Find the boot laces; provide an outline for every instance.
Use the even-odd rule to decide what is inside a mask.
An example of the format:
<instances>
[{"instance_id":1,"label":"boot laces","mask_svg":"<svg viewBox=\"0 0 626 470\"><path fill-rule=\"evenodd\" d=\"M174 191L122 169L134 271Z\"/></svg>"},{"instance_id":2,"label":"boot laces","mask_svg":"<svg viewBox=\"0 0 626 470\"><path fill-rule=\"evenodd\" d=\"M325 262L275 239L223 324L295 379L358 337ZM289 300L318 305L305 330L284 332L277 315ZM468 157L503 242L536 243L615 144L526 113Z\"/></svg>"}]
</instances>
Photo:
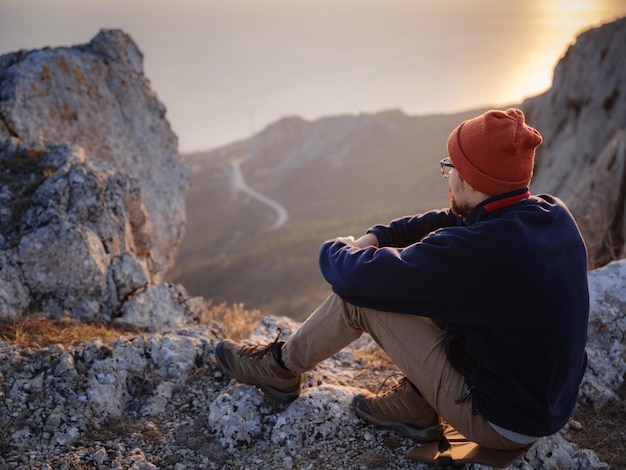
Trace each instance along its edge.
<instances>
[{"instance_id":1,"label":"boot laces","mask_svg":"<svg viewBox=\"0 0 626 470\"><path fill-rule=\"evenodd\" d=\"M265 345L247 345L243 346L239 349L238 354L241 357L248 357L252 358L257 357L261 357L268 354L272 351L273 346L277 343L283 330L279 327L277 329L277 335L275 339L272 343Z\"/></svg>"},{"instance_id":2,"label":"boot laces","mask_svg":"<svg viewBox=\"0 0 626 470\"><path fill-rule=\"evenodd\" d=\"M388 376L383 382L376 393L376 398L381 398L394 393L399 389L403 387L408 380L404 374L395 373ZM402 378L387 390L383 392L381 392L387 383L390 379L398 376Z\"/></svg>"}]
</instances>

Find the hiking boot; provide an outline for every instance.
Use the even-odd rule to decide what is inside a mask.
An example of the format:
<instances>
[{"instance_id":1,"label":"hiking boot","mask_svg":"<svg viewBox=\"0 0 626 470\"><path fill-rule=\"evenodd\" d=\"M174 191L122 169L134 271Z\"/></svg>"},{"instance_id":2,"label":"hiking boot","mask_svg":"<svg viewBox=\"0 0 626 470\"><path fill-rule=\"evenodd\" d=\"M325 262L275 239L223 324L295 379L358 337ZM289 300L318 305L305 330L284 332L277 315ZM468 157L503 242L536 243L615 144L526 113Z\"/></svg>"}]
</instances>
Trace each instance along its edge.
<instances>
[{"instance_id":1,"label":"hiking boot","mask_svg":"<svg viewBox=\"0 0 626 470\"><path fill-rule=\"evenodd\" d=\"M438 440L443 436L443 426L438 415L434 410L425 400L419 391L407 380L404 376L401 381L388 391L382 394L367 393L356 395L353 401L353 407L357 415L369 422L397 430L407 436L422 442Z\"/></svg>"},{"instance_id":2,"label":"hiking boot","mask_svg":"<svg viewBox=\"0 0 626 470\"><path fill-rule=\"evenodd\" d=\"M244 345L228 340L221 341L218 345L215 352L218 365L227 375L242 383L256 386L262 390L266 396L283 403L290 403L300 395L303 374L292 372L283 365L280 356L280 349L285 342L278 342L278 337L272 344L254 346Z\"/></svg>"}]
</instances>

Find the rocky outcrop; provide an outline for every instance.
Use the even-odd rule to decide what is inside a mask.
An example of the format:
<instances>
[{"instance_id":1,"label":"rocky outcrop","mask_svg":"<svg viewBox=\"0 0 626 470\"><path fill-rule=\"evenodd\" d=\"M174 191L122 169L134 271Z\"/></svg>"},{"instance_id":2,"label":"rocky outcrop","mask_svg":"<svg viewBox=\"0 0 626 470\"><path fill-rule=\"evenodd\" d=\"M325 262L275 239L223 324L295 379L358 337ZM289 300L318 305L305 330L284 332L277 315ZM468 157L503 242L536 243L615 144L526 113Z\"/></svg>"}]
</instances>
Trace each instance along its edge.
<instances>
[{"instance_id":1,"label":"rocky outcrop","mask_svg":"<svg viewBox=\"0 0 626 470\"><path fill-rule=\"evenodd\" d=\"M160 284L166 270L172 263L182 236L185 223L184 192L191 174L177 153L177 141L165 117L165 111L143 74L141 53L129 37L120 31L101 31L88 45L36 51L22 51L0 57L0 268L0 320L16 319L28 311L56 317L67 313L76 318L118 323L150 331L177 328L205 313L203 302L189 298L183 286Z\"/></svg>"},{"instance_id":2,"label":"rocky outcrop","mask_svg":"<svg viewBox=\"0 0 626 470\"><path fill-rule=\"evenodd\" d=\"M190 171L178 156L177 139L165 117L166 111L143 73L142 54L130 37L119 30L102 30L89 44L71 47L17 52L0 57L0 139L16 138L23 143L40 140L82 148L86 159L103 162L134 179L134 194L149 216L143 223L143 229L152 239L150 252L145 254L145 261L150 260L147 274L150 280L160 283L166 270L172 265L183 234L185 219L184 190L188 185Z\"/></svg>"},{"instance_id":3,"label":"rocky outcrop","mask_svg":"<svg viewBox=\"0 0 626 470\"><path fill-rule=\"evenodd\" d=\"M145 207L138 180L102 161L87 159L82 148L39 142L22 143L15 137L0 142L0 320L17 319L26 311L43 313L48 316L59 316L67 312L78 318L108 322L115 321L152 331L181 326L188 320L202 315L203 305L188 298L182 287L154 283L152 256L156 242L149 226L149 215Z\"/></svg>"},{"instance_id":4,"label":"rocky outcrop","mask_svg":"<svg viewBox=\"0 0 626 470\"><path fill-rule=\"evenodd\" d=\"M624 286L626 278L626 259L610 263L589 273L590 313L588 331L589 337L586 350L588 355L588 368L581 387L581 398L591 401L597 410L601 410L609 403L617 399L615 392L622 386L626 375L626 318L624 314L626 310L626 290Z\"/></svg>"},{"instance_id":5,"label":"rocky outcrop","mask_svg":"<svg viewBox=\"0 0 626 470\"><path fill-rule=\"evenodd\" d=\"M407 460L405 455L415 443L393 431L366 424L355 415L351 407L352 396L366 388L373 391L396 369L374 354L377 346L367 334L307 373L302 395L289 405L279 405L266 401L258 389L227 380L216 366L214 354L218 340L225 335L218 323L177 329L165 334L145 334L122 337L109 345L96 340L73 347L53 346L43 349L20 349L0 343L0 468L22 469L39 468L126 468L147 469L222 468L411 469L430 468ZM624 347L626 298L623 288L626 259L590 273L591 313L588 369L581 390L580 401L591 401L599 410L613 399L626 370L626 351ZM523 458L508 468L512 470L609 469L592 450L579 448L558 434L540 439ZM284 340L300 326L288 317L265 317L246 340L255 345L273 341L280 326Z\"/></svg>"},{"instance_id":6,"label":"rocky outcrop","mask_svg":"<svg viewBox=\"0 0 626 470\"><path fill-rule=\"evenodd\" d=\"M588 246L592 266L601 266L614 259L626 257L626 134L626 60L626 17L582 33L556 66L552 86L546 93L526 100L522 106L530 123L539 129L544 137L544 143L538 148L533 188L533 192L547 192L558 195L566 201L577 220Z\"/></svg>"}]
</instances>

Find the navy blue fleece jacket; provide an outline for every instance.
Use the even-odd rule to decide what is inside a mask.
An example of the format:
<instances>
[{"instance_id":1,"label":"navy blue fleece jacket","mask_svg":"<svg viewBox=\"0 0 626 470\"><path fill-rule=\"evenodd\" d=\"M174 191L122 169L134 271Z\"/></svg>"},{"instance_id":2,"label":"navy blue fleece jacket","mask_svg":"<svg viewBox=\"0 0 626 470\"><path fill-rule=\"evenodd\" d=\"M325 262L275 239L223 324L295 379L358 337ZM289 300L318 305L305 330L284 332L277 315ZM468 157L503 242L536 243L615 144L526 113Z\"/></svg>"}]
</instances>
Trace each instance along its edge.
<instances>
[{"instance_id":1,"label":"navy blue fleece jacket","mask_svg":"<svg viewBox=\"0 0 626 470\"><path fill-rule=\"evenodd\" d=\"M350 303L379 310L425 316L446 322L446 345L463 340L462 354L474 364L467 376L471 386L475 409L491 422L508 429L531 436L549 435L561 429L572 413L586 364L585 350L589 306L586 249L573 217L559 199L548 195L532 196L523 190L488 199L479 205L464 219L444 210L398 219L385 226L377 225L370 229L378 239L379 247L356 248L343 243L341 239L329 240L321 247L319 260L322 273L337 294ZM447 355L453 364L459 357L450 357L450 347Z\"/></svg>"}]
</instances>

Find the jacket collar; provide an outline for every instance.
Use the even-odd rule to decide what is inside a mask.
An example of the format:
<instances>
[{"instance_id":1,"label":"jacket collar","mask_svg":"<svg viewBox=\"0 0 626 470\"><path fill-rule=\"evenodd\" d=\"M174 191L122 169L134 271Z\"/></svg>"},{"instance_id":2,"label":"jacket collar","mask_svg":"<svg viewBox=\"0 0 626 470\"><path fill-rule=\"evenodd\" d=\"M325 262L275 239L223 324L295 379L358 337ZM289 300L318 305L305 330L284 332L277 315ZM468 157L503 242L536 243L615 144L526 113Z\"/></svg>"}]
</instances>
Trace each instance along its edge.
<instances>
[{"instance_id":1,"label":"jacket collar","mask_svg":"<svg viewBox=\"0 0 626 470\"><path fill-rule=\"evenodd\" d=\"M464 219L464 221L468 226L476 222L490 218L491 214L495 213L500 210L515 204L523 200L530 198L530 193L528 187L490 197L473 208L471 212Z\"/></svg>"}]
</instances>

